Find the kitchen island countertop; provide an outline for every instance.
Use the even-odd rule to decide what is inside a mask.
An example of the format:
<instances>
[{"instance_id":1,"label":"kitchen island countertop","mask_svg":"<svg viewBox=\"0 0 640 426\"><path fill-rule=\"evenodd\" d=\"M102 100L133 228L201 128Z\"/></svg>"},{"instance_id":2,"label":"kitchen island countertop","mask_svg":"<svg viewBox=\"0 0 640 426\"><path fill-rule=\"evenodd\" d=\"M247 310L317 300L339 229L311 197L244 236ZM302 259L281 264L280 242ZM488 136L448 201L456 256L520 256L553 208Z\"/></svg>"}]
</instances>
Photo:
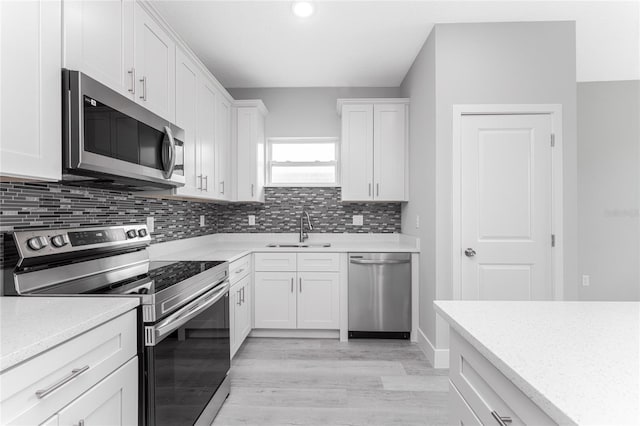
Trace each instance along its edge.
<instances>
[{"instance_id":1,"label":"kitchen island countertop","mask_svg":"<svg viewBox=\"0 0 640 426\"><path fill-rule=\"evenodd\" d=\"M139 303L138 297L88 297L80 296L68 297L6 296L0 298L0 371L4 371L21 363L72 338L135 308Z\"/></svg>"},{"instance_id":2,"label":"kitchen island countertop","mask_svg":"<svg viewBox=\"0 0 640 426\"><path fill-rule=\"evenodd\" d=\"M436 310L449 324L550 417L559 424L604 425L640 424L640 302L573 302L435 301Z\"/></svg>"}]
</instances>

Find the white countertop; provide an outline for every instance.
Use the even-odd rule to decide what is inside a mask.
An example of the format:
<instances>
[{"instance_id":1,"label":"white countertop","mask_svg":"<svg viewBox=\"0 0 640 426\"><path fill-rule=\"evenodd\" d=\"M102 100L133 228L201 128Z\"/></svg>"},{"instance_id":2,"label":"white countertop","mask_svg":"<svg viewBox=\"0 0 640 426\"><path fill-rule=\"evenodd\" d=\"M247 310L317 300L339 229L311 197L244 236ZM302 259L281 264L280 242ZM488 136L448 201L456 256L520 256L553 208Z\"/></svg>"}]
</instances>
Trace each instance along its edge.
<instances>
[{"instance_id":1,"label":"white countertop","mask_svg":"<svg viewBox=\"0 0 640 426\"><path fill-rule=\"evenodd\" d=\"M460 334L555 421L561 424L606 425L640 424L640 302L512 302L490 301L435 301L436 310Z\"/></svg>"},{"instance_id":2,"label":"white countertop","mask_svg":"<svg viewBox=\"0 0 640 426\"><path fill-rule=\"evenodd\" d=\"M139 299L126 297L55 297L8 296L0 298L0 372L8 369L132 309L139 305Z\"/></svg>"},{"instance_id":3,"label":"white countertop","mask_svg":"<svg viewBox=\"0 0 640 426\"><path fill-rule=\"evenodd\" d=\"M254 252L400 252L419 252L419 243L416 238L401 234L309 234L310 238L305 243L311 244L330 243L332 247L288 248L280 248L266 247L272 243L297 243L298 235L289 233L255 233L253 234L213 234L204 236L161 243L151 245L148 250L151 260L192 260L197 261L212 260L233 261L247 254Z\"/></svg>"}]
</instances>

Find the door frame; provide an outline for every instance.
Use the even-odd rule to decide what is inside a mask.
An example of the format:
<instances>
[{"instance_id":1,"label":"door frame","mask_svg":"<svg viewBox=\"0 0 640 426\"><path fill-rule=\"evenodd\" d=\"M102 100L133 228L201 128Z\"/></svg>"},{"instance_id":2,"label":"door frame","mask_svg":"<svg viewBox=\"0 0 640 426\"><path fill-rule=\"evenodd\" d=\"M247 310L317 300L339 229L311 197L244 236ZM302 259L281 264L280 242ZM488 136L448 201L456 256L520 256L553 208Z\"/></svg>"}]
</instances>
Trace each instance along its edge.
<instances>
[{"instance_id":1,"label":"door frame","mask_svg":"<svg viewBox=\"0 0 640 426\"><path fill-rule=\"evenodd\" d=\"M462 248L461 235L462 231L461 198L462 191L461 164L462 147L461 142L461 128L463 115L511 115L540 114L549 115L551 119L551 131L555 138L555 144L551 152L551 175L552 183L551 206L552 212L551 233L555 235L555 246L552 251L552 258L551 263L552 275L553 300L563 300L563 252L564 248L563 229L563 163L562 104L462 104L453 106L452 175L452 226L453 230L452 249L452 272L453 300L460 300L462 292L461 270L462 264Z\"/></svg>"}]
</instances>

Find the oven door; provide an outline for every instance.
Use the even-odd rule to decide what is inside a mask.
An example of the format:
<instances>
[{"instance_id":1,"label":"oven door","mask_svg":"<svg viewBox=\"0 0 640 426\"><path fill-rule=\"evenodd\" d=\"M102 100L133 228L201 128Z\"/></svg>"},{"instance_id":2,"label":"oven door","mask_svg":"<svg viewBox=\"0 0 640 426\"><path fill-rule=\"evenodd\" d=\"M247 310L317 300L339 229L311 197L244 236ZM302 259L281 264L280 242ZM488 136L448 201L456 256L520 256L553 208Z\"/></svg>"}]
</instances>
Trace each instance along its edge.
<instances>
[{"instance_id":1,"label":"oven door","mask_svg":"<svg viewBox=\"0 0 640 426\"><path fill-rule=\"evenodd\" d=\"M190 425L196 423L214 395L227 376L230 366L229 303L228 295L229 285L226 281L221 285L216 287L153 326L145 326L145 372L144 376L146 424L159 426L166 425Z\"/></svg>"}]
</instances>

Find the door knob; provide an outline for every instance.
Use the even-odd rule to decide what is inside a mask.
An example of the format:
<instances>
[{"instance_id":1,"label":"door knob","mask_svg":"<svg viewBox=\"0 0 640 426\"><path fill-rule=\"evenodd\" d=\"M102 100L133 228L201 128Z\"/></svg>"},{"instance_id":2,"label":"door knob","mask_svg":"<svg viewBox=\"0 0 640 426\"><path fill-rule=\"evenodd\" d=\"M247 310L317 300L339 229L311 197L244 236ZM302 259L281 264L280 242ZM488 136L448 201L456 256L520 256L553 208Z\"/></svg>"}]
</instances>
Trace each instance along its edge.
<instances>
[{"instance_id":1,"label":"door knob","mask_svg":"<svg viewBox=\"0 0 640 426\"><path fill-rule=\"evenodd\" d=\"M474 257L476 255L476 251L472 248L467 248L464 253L467 257Z\"/></svg>"}]
</instances>

